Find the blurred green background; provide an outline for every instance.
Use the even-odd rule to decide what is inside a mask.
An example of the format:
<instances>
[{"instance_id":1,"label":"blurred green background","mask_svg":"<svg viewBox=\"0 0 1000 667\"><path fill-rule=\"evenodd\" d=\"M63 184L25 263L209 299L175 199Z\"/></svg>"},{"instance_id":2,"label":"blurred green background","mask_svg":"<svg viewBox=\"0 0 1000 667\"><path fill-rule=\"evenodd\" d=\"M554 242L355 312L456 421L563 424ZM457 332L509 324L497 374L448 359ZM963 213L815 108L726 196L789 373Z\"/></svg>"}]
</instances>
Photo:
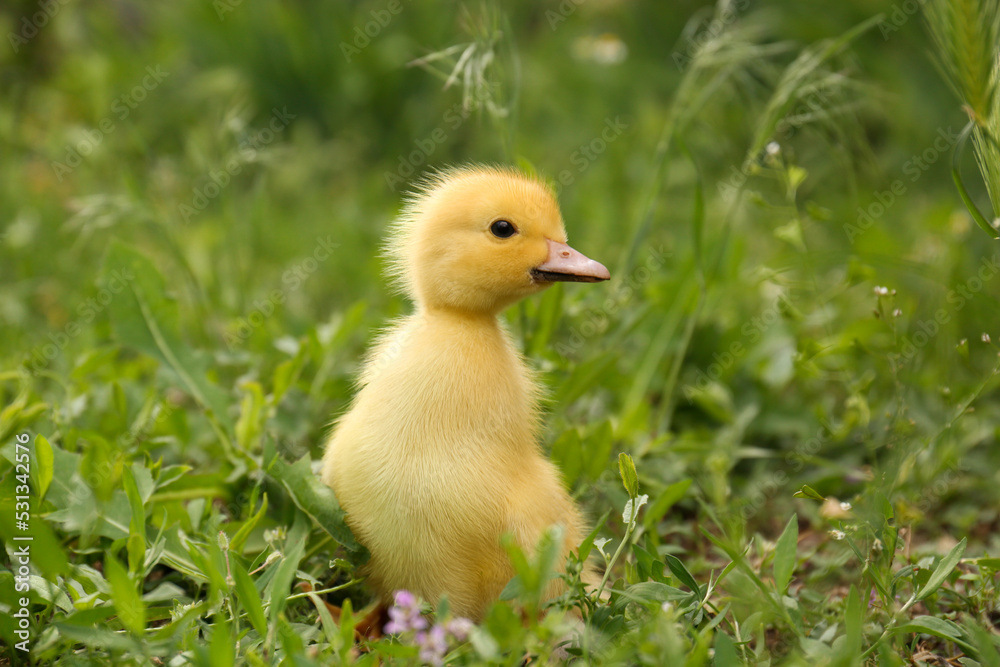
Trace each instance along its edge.
<instances>
[{"instance_id":1,"label":"blurred green background","mask_svg":"<svg viewBox=\"0 0 1000 667\"><path fill-rule=\"evenodd\" d=\"M377 328L410 307L386 288L378 249L408 187L428 168L475 161L521 165L556 183L572 245L610 267L609 285L561 287L507 312L512 331L550 389L545 443L592 517L624 503L612 454L632 452L645 490L654 499L673 483L692 479L690 490L645 525L647 549L690 554L689 569L704 573L714 561L697 527L714 521L737 542L756 533L774 539L794 511L810 541L810 612L822 618L826 595L862 568L844 544L829 537L844 518L826 505L791 497L803 485L855 506L857 525L882 526L885 497L908 532L907 550L939 555L968 535L978 557L1000 550L1000 480L996 367L1000 295L997 244L974 226L951 181L952 144L968 118L936 68L918 3L750 1L724 3L609 0L484 3L346 2L240 0L42 4L17 0L0 12L0 218L0 393L3 437L26 428L66 450L108 462L113 470L141 461L194 466L172 489L209 489L207 505L166 498L160 524L185 513L190 534L247 518L240 504L260 481L219 445L218 432L176 372L134 343L115 321L118 265L105 261L114 240L132 246L156 267L178 312L177 335L226 407L220 417L253 456L268 437L289 453L318 455L329 422L348 405L359 360ZM823 46L881 12L885 16L827 54ZM807 48L818 58L790 81L789 66ZM69 550L83 527L62 525L56 533ZM972 197L988 210L986 189L970 177Z\"/></svg>"}]
</instances>

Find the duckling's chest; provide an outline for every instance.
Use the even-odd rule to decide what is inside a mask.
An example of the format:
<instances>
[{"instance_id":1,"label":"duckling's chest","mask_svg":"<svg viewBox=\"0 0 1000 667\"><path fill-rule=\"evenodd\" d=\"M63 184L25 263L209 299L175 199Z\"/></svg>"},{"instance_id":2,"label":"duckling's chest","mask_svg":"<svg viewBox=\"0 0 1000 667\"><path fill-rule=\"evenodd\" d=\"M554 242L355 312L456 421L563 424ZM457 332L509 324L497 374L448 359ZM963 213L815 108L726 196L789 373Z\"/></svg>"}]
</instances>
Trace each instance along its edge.
<instances>
[{"instance_id":1,"label":"duckling's chest","mask_svg":"<svg viewBox=\"0 0 1000 667\"><path fill-rule=\"evenodd\" d=\"M421 522L434 521L427 531L441 533L443 517L454 516L458 507L463 519L455 518L455 531L468 530L460 525L471 516L481 517L483 527L499 525L512 489L521 488L520 479L537 466L540 456L536 441L536 390L529 371L502 330L470 331L453 327L402 326L375 349L353 409L340 421L327 453L332 485L356 527L370 539L387 539L396 529L417 530Z\"/></svg>"},{"instance_id":2,"label":"duckling's chest","mask_svg":"<svg viewBox=\"0 0 1000 667\"><path fill-rule=\"evenodd\" d=\"M486 433L497 436L516 429L517 424L534 423L536 390L527 368L504 331L496 324L473 326L451 321L429 323L419 319L409 326L403 327L377 349L370 364L376 366L361 398L379 400L384 417L412 429L437 436L462 433L466 436Z\"/></svg>"},{"instance_id":3,"label":"duckling's chest","mask_svg":"<svg viewBox=\"0 0 1000 667\"><path fill-rule=\"evenodd\" d=\"M335 439L348 438L358 466L382 468L410 465L424 468L425 478L458 464L507 467L514 460L536 450L536 387L530 373L504 331L495 322L474 326L460 321L428 322L416 315L382 340L371 355L354 408L342 421Z\"/></svg>"}]
</instances>

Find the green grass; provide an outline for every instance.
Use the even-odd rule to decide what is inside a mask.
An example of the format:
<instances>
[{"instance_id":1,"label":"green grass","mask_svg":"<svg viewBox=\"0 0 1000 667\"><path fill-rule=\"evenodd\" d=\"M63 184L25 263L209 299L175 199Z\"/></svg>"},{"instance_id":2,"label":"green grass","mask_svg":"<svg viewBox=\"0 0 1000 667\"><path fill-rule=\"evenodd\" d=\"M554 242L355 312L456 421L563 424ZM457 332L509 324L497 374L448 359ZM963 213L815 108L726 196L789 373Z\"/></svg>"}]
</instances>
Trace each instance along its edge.
<instances>
[{"instance_id":1,"label":"green grass","mask_svg":"<svg viewBox=\"0 0 1000 667\"><path fill-rule=\"evenodd\" d=\"M428 166L493 160L520 165L556 182L573 245L610 267L611 284L559 286L506 312L511 330L547 387L544 444L595 528L580 551L607 566L602 599L578 583L579 559L570 559L568 594L545 608L538 596L554 564L554 534L528 555L510 547L517 576L483 624L448 640L448 664L519 665L527 654L544 664L568 636L577 664L720 665L1000 664L1000 403L1000 249L990 233L997 203L996 23L967 21L969 15L1000 16L995 2L929 1L926 17L857 0L834 3L588 3L437 6L414 3L227 2L63 7L30 38L0 50L0 533L7 555L0 567L0 664L403 665L422 662L413 632L355 649L351 629L371 599L355 569L366 558L312 467L332 419L348 407L359 362L380 326L410 308L386 286L378 248L409 184ZM40 6L22 1L0 11L1 33L22 34ZM24 607L30 654L14 648ZM30 496L26 531L18 527L21 495ZM344 609L339 625L327 614L324 598ZM18 561L30 534L30 566ZM928 53L928 25L939 55Z\"/></svg>"}]
</instances>

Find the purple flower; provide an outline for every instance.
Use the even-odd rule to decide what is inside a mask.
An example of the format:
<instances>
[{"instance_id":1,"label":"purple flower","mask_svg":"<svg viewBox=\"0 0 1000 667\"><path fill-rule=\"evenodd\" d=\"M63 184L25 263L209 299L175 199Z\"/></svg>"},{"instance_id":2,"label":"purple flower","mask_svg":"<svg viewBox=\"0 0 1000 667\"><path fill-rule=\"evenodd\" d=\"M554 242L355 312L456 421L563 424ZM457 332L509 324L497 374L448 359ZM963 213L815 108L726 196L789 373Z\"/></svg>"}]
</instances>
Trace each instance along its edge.
<instances>
[{"instance_id":1,"label":"purple flower","mask_svg":"<svg viewBox=\"0 0 1000 667\"><path fill-rule=\"evenodd\" d=\"M397 634L415 630L424 630L427 626L427 622L421 614L419 601L411 592L404 590L400 590L395 593L394 604L388 611L390 620L385 626L384 630L386 634Z\"/></svg>"},{"instance_id":2,"label":"purple flower","mask_svg":"<svg viewBox=\"0 0 1000 667\"><path fill-rule=\"evenodd\" d=\"M416 642L420 647L419 658L424 661L436 667L441 665L448 647L445 627L440 624L436 624L427 632L418 632L415 638Z\"/></svg>"},{"instance_id":3,"label":"purple flower","mask_svg":"<svg viewBox=\"0 0 1000 667\"><path fill-rule=\"evenodd\" d=\"M458 617L448 621L445 626L447 631L456 641L461 642L466 641L474 625L472 621L466 618Z\"/></svg>"}]
</instances>

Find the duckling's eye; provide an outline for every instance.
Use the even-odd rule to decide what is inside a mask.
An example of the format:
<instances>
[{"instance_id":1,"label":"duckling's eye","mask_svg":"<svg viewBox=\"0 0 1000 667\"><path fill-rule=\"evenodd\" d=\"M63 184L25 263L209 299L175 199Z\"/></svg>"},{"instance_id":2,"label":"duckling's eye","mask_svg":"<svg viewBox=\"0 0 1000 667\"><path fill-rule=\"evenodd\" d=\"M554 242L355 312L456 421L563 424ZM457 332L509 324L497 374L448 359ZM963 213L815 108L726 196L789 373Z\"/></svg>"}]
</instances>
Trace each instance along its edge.
<instances>
[{"instance_id":1,"label":"duckling's eye","mask_svg":"<svg viewBox=\"0 0 1000 667\"><path fill-rule=\"evenodd\" d=\"M513 224L505 220L497 220L490 225L490 230L493 235L499 238L505 239L514 235L517 231Z\"/></svg>"}]
</instances>

